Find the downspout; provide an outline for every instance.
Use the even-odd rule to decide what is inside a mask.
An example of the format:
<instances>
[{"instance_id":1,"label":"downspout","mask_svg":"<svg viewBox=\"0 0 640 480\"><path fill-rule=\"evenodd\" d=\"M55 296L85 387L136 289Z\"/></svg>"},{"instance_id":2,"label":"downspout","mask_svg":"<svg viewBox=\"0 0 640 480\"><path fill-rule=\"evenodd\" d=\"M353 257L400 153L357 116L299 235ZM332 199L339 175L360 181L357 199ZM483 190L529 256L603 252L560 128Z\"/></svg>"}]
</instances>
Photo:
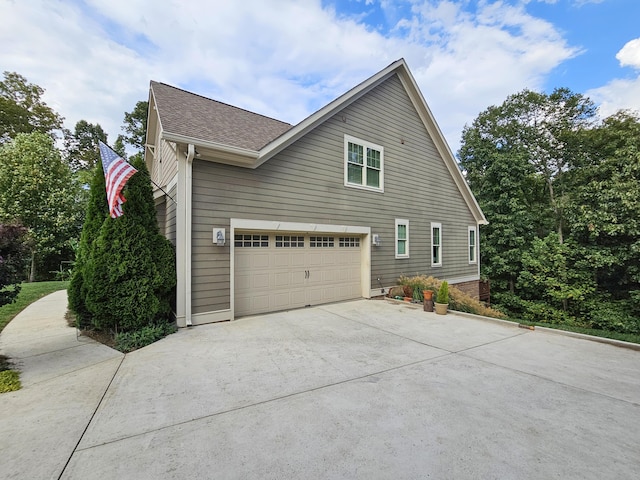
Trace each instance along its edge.
<instances>
[{"instance_id":1,"label":"downspout","mask_svg":"<svg viewBox=\"0 0 640 480\"><path fill-rule=\"evenodd\" d=\"M195 156L195 145L189 144L186 160L185 211L185 322L187 327L192 325L191 311L192 289L192 262L191 258L192 242L192 172L193 160Z\"/></svg>"}]
</instances>

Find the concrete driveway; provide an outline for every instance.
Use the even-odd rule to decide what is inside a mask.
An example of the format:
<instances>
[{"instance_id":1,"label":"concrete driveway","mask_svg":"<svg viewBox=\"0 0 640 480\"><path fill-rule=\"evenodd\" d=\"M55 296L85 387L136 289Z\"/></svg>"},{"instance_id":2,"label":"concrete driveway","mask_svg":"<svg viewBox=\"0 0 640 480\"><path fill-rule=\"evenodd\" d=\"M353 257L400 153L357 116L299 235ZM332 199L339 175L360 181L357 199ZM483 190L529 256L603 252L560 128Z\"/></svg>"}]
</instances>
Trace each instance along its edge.
<instances>
[{"instance_id":1,"label":"concrete driveway","mask_svg":"<svg viewBox=\"0 0 640 480\"><path fill-rule=\"evenodd\" d=\"M243 319L239 321L184 329L153 345L124 356L99 344L77 342L74 331L53 320L48 336L42 326L30 333L40 338L29 347L28 324L38 321L28 312L16 318L0 336L0 351L21 361L25 386L20 392L0 395L0 478L126 479L195 478L230 479L348 478L353 479L579 479L636 478L640 472L640 352L582 339L455 315L437 316L409 306L378 300L362 300ZM56 293L44 299L48 316L65 309L65 296Z\"/></svg>"}]
</instances>

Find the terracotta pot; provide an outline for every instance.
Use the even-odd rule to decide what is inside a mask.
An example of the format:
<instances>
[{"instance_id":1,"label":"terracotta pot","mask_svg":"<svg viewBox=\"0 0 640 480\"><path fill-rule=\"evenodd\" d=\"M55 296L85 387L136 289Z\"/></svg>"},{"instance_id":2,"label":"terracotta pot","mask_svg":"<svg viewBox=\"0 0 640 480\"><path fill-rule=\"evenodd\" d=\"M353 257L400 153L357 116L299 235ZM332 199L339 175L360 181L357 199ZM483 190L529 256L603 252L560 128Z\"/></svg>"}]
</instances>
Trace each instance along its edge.
<instances>
[{"instance_id":1,"label":"terracotta pot","mask_svg":"<svg viewBox=\"0 0 640 480\"><path fill-rule=\"evenodd\" d=\"M406 302L410 302L412 301L412 297L404 297L404 301Z\"/></svg>"},{"instance_id":2,"label":"terracotta pot","mask_svg":"<svg viewBox=\"0 0 640 480\"><path fill-rule=\"evenodd\" d=\"M447 312L448 308L448 304L441 304L436 302L435 305L435 310L436 314L445 315Z\"/></svg>"},{"instance_id":3,"label":"terracotta pot","mask_svg":"<svg viewBox=\"0 0 640 480\"><path fill-rule=\"evenodd\" d=\"M433 297L433 291L431 290L424 290L423 292L424 300L431 301Z\"/></svg>"}]
</instances>

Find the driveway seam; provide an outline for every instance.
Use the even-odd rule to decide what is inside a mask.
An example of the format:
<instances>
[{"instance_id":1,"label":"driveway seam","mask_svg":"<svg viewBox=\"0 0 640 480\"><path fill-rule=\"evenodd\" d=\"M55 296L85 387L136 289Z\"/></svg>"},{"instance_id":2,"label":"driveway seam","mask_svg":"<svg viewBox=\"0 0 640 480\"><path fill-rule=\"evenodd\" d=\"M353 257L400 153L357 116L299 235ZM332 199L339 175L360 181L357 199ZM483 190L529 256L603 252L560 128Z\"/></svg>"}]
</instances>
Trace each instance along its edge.
<instances>
[{"instance_id":1,"label":"driveway seam","mask_svg":"<svg viewBox=\"0 0 640 480\"><path fill-rule=\"evenodd\" d=\"M530 331L526 331L518 332L510 336L490 341L482 344L476 345L458 350L451 350L420 341L380 327L371 325L367 323L332 312L321 307L318 307L327 313L334 315L342 319L363 325L382 332L425 346L448 352L454 354L496 343L530 333Z\"/></svg>"},{"instance_id":2,"label":"driveway seam","mask_svg":"<svg viewBox=\"0 0 640 480\"><path fill-rule=\"evenodd\" d=\"M88 368L92 368L93 367L112 360L117 357L105 359L99 362L95 363L79 368L48 378L43 379L32 383L28 386L33 386L40 385L44 383L64 377L68 375L82 371Z\"/></svg>"},{"instance_id":3,"label":"driveway seam","mask_svg":"<svg viewBox=\"0 0 640 480\"><path fill-rule=\"evenodd\" d=\"M612 396L604 393L586 389L586 388L559 381L543 375L522 370L509 366L504 365L470 355L466 354L464 350L459 353L459 355L469 359L482 362L486 364L539 379L555 384L581 391L613 400L637 407L640 407L640 403Z\"/></svg>"},{"instance_id":4,"label":"driveway seam","mask_svg":"<svg viewBox=\"0 0 640 480\"><path fill-rule=\"evenodd\" d=\"M227 414L232 413L286 399L322 390L336 386L342 385L405 368L455 355L457 353L444 350L443 351L447 352L437 356L419 360L405 364L374 372L368 374L339 381L271 398L253 403L248 405L244 405L197 417L177 422L172 424L125 436L93 445L80 449L74 448L74 453L85 451L126 440L184 425L195 422Z\"/></svg>"},{"instance_id":5,"label":"driveway seam","mask_svg":"<svg viewBox=\"0 0 640 480\"><path fill-rule=\"evenodd\" d=\"M78 446L79 446L94 418L113 382L117 375L126 355L123 355L120 360L120 362L107 386L105 389L90 418L82 432L78 440L71 453L67 459L58 477L56 478L61 479L73 456L78 450Z\"/></svg>"}]
</instances>

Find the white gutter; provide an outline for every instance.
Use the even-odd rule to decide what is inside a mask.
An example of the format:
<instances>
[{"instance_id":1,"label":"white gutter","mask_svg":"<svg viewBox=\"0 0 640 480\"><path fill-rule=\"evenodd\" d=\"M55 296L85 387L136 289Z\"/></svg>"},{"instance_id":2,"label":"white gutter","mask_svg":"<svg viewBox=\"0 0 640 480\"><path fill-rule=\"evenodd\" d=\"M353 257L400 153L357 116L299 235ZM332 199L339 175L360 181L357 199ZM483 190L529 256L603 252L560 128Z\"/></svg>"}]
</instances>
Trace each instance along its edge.
<instances>
[{"instance_id":1,"label":"white gutter","mask_svg":"<svg viewBox=\"0 0 640 480\"><path fill-rule=\"evenodd\" d=\"M185 217L185 322L187 327L192 325L191 311L192 297L192 256L191 252L192 248L192 172L193 160L195 156L195 146L191 142L188 146L188 151L186 159L185 198L185 209L184 207Z\"/></svg>"},{"instance_id":2,"label":"white gutter","mask_svg":"<svg viewBox=\"0 0 640 480\"><path fill-rule=\"evenodd\" d=\"M168 141L178 143L189 144L189 148L194 147L195 144L202 147L230 154L246 157L252 159L257 159L259 155L259 152L244 148L230 146L215 142L208 141L188 136L166 132L162 132L162 138Z\"/></svg>"}]
</instances>

